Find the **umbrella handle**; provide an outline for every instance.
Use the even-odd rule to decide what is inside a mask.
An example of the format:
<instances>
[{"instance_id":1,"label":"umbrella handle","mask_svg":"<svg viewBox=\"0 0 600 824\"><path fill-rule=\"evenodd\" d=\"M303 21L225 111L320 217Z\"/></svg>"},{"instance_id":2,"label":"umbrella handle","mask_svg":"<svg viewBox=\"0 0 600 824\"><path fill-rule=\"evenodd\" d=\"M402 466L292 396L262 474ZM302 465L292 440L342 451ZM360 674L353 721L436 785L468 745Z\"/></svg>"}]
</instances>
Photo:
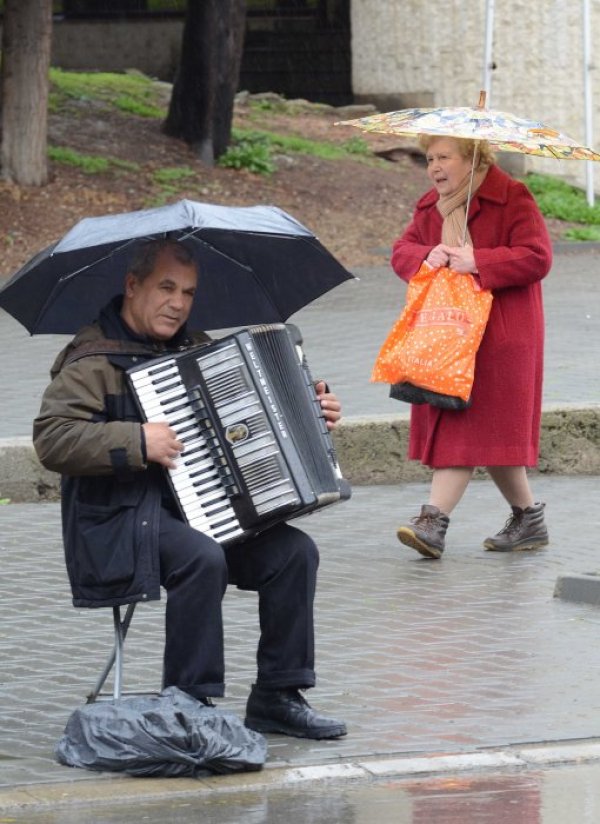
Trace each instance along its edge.
<instances>
[{"instance_id":1,"label":"umbrella handle","mask_svg":"<svg viewBox=\"0 0 600 824\"><path fill-rule=\"evenodd\" d=\"M466 238L468 221L468 216L472 193L472 186L475 167L475 162L479 145L479 141L475 141L475 147L473 157L468 193L466 205L464 230L463 231L462 246L464 246L466 242ZM479 101L477 105L477 109L485 109L487 94L486 90L480 90L479 97Z\"/></svg>"},{"instance_id":2,"label":"umbrella handle","mask_svg":"<svg viewBox=\"0 0 600 824\"><path fill-rule=\"evenodd\" d=\"M479 141L475 141L471 170L466 204L464 225L462 242L462 246L464 246L466 242L466 238L468 222L468 217L472 193L473 180L477 156L479 148ZM481 93L485 95L485 91Z\"/></svg>"}]
</instances>

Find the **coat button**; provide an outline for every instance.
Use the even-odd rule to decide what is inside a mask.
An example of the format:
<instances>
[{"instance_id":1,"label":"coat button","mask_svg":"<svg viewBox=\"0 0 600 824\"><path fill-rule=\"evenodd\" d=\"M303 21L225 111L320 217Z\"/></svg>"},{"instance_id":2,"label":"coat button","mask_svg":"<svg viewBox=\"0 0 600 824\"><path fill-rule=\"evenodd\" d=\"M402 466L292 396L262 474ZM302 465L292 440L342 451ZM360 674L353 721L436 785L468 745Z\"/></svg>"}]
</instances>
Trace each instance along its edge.
<instances>
[{"instance_id":1,"label":"coat button","mask_svg":"<svg viewBox=\"0 0 600 824\"><path fill-rule=\"evenodd\" d=\"M142 526L145 526L143 527L147 526L148 522L147 521L143 521L142 524Z\"/></svg>"}]
</instances>

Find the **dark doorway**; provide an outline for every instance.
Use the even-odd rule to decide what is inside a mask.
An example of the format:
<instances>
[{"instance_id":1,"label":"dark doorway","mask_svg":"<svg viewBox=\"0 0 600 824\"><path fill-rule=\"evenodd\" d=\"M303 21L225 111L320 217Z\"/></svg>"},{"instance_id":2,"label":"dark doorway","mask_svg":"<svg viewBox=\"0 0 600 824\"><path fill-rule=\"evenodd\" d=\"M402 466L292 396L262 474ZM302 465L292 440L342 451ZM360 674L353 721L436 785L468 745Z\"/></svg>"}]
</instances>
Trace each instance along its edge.
<instances>
[{"instance_id":1,"label":"dark doorway","mask_svg":"<svg viewBox=\"0 0 600 824\"><path fill-rule=\"evenodd\" d=\"M352 103L350 39L350 0L252 0L248 0L247 25L239 88L253 93L273 91L289 99L300 98L336 105Z\"/></svg>"},{"instance_id":2,"label":"dark doorway","mask_svg":"<svg viewBox=\"0 0 600 824\"><path fill-rule=\"evenodd\" d=\"M64 15L68 17L105 15L112 16L125 15L134 12L147 12L147 0L63 0L62 7Z\"/></svg>"}]
</instances>

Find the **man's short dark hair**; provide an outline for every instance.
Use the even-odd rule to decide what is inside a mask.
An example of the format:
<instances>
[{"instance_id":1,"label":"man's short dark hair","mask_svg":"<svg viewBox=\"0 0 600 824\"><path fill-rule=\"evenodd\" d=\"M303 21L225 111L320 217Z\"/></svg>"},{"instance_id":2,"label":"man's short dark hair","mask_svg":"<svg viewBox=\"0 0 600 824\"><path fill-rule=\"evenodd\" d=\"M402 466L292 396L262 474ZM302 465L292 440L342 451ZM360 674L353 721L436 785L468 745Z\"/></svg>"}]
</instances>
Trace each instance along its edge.
<instances>
[{"instance_id":1,"label":"man's short dark hair","mask_svg":"<svg viewBox=\"0 0 600 824\"><path fill-rule=\"evenodd\" d=\"M166 249L171 250L173 255L178 262L185 265L193 265L197 268L197 262L193 253L187 244L168 238L144 240L136 246L128 271L141 282L147 278L153 271L159 254Z\"/></svg>"}]
</instances>

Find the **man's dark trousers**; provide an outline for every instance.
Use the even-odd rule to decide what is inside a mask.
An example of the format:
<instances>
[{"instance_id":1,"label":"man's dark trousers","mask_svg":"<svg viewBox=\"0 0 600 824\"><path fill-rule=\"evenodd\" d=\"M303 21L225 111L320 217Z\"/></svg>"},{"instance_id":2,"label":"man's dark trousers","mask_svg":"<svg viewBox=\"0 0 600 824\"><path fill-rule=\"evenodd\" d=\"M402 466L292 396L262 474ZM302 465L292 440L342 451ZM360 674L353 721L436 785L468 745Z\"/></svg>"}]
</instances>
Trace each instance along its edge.
<instances>
[{"instance_id":1,"label":"man's dark trousers","mask_svg":"<svg viewBox=\"0 0 600 824\"><path fill-rule=\"evenodd\" d=\"M257 653L257 684L269 688L310 687L315 684L313 606L319 557L317 548L309 536L288 524L280 524L243 543L226 548L186 524L164 506L161 510L159 538L161 582L167 591L166 628L163 686L176 686L196 697L218 697L224 695L224 665L222 599L228 582L242 589L258 592L260 635Z\"/></svg>"}]
</instances>

